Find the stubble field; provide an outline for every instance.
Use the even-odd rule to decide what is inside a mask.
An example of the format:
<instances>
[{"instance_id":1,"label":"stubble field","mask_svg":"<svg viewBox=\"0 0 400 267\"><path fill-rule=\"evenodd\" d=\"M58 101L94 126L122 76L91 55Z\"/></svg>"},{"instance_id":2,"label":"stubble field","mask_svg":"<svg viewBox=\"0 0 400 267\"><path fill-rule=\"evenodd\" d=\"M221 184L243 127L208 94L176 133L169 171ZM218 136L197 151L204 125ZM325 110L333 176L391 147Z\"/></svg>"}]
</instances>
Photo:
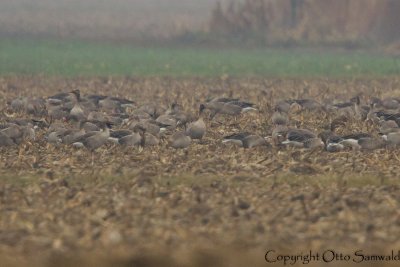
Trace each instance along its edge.
<instances>
[{"instance_id":1,"label":"stubble field","mask_svg":"<svg viewBox=\"0 0 400 267\"><path fill-rule=\"evenodd\" d=\"M238 117L218 116L212 120L206 119L207 132L202 142L193 142L187 149L177 150L169 147L169 132L156 147L130 148L109 144L96 151L93 166L89 151L65 145L53 146L46 142L47 128L38 130L35 141L26 141L16 147L1 148L0 161L0 255L5 266L33 265L46 266L151 266L265 266L264 255L267 249L295 253L309 250L322 251L331 248L342 251L364 250L374 253L382 253L399 247L400 222L399 209L399 164L398 149L383 148L372 151L358 151L348 150L336 153L329 153L321 149L309 150L269 146L247 149L222 143L222 137L233 133L246 131L270 137L273 127L270 119L274 104L283 99L312 98L321 103L343 102L359 94L362 103L367 103L371 97L399 96L400 79L394 78L368 79L306 79L216 78L52 78L36 76L9 76L0 79L0 102L2 109L1 122L28 116L10 112L7 102L19 96L44 97L79 88L82 94L96 93L124 97L134 100L138 106L151 103L166 109L173 102L181 104L186 112L196 118L199 105L211 97L231 96L255 103L259 111L244 114ZM290 113L290 126L307 129L320 133L339 115L334 112L311 112L302 110ZM336 131L341 134L368 132L377 136L379 126L351 118Z\"/></svg>"}]
</instances>

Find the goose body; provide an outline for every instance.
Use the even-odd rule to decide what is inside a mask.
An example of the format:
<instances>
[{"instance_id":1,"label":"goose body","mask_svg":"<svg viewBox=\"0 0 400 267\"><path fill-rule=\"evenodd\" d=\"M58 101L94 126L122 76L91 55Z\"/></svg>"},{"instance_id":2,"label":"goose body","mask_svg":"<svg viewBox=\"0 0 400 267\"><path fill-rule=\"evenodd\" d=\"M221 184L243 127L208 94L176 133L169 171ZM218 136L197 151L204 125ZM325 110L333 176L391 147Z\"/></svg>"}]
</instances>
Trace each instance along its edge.
<instances>
[{"instance_id":1,"label":"goose body","mask_svg":"<svg viewBox=\"0 0 400 267\"><path fill-rule=\"evenodd\" d=\"M93 151L104 145L107 141L110 135L110 132L108 127L107 127L101 132L95 133L92 135L86 138L82 141L83 146L87 148L88 150Z\"/></svg>"},{"instance_id":2,"label":"goose body","mask_svg":"<svg viewBox=\"0 0 400 267\"><path fill-rule=\"evenodd\" d=\"M204 109L209 109L211 112L211 118L215 117L218 114L237 116L241 114L249 111L253 111L257 110L252 103L236 100L235 101L225 102L211 101L200 105L200 113L202 113Z\"/></svg>"},{"instance_id":3,"label":"goose body","mask_svg":"<svg viewBox=\"0 0 400 267\"><path fill-rule=\"evenodd\" d=\"M266 140L262 137L258 135L253 134L246 132L242 132L244 133L238 133L234 134L224 137L223 141L221 142L226 143L232 143L241 146L245 148L250 148L260 146L265 146L269 145Z\"/></svg>"},{"instance_id":4,"label":"goose body","mask_svg":"<svg viewBox=\"0 0 400 267\"><path fill-rule=\"evenodd\" d=\"M5 134L1 132L0 133L0 147L6 147L15 145L17 144L13 141L14 140Z\"/></svg>"},{"instance_id":5,"label":"goose body","mask_svg":"<svg viewBox=\"0 0 400 267\"><path fill-rule=\"evenodd\" d=\"M203 118L200 117L198 120L188 125L186 132L188 136L190 136L191 139L202 139L204 135L206 132L206 125L203 119Z\"/></svg>"},{"instance_id":6,"label":"goose body","mask_svg":"<svg viewBox=\"0 0 400 267\"><path fill-rule=\"evenodd\" d=\"M310 149L318 147L324 146L324 144L322 140L314 133L307 129L290 129L287 133L287 139L281 143L284 145L288 145L293 147L302 148L310 148Z\"/></svg>"},{"instance_id":7,"label":"goose body","mask_svg":"<svg viewBox=\"0 0 400 267\"><path fill-rule=\"evenodd\" d=\"M288 115L285 113L278 110L276 110L273 114L271 118L272 123L275 125L287 125L289 121Z\"/></svg>"},{"instance_id":8,"label":"goose body","mask_svg":"<svg viewBox=\"0 0 400 267\"><path fill-rule=\"evenodd\" d=\"M142 137L139 133L135 132L134 132L130 134L122 137L118 139L118 143L121 145L126 146L135 146L140 145L142 141Z\"/></svg>"},{"instance_id":9,"label":"goose body","mask_svg":"<svg viewBox=\"0 0 400 267\"><path fill-rule=\"evenodd\" d=\"M173 134L171 138L171 147L178 149L180 149L187 148L191 143L191 138L188 136L187 136L185 132L177 132Z\"/></svg>"}]
</instances>

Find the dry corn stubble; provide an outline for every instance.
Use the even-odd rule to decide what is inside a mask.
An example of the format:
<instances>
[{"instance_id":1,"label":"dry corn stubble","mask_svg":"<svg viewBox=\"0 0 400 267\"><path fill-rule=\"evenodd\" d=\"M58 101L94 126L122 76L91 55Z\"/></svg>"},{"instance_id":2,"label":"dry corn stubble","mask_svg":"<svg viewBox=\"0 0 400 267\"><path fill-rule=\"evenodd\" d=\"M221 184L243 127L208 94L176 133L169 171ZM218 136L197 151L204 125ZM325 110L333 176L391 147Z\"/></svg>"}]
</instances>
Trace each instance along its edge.
<instances>
[{"instance_id":1,"label":"dry corn stubble","mask_svg":"<svg viewBox=\"0 0 400 267\"><path fill-rule=\"evenodd\" d=\"M210 96L231 95L257 103L260 112L246 114L235 121L226 117L217 117L215 122L207 121L208 130L203 144L194 143L185 151L176 151L164 143L157 147L138 150L109 146L99 150L93 167L86 151L63 146L58 147L48 146L43 140L44 132L38 132L38 142L25 143L16 148L1 148L0 162L2 178L0 182L0 252L10 264L19 264L9 255L23 255L25 259L33 258L40 252L44 261L37 264L58 265L62 261L68 266L77 263L99 266L99 259L104 266L127 265L148 266L239 266L243 262L256 266L263 266L263 254L267 248L287 250L294 246L317 250L332 247L347 249L379 247L383 250L397 248L400 231L398 174L399 166L398 150L378 150L371 152L352 152L328 153L323 151L285 150L278 151L274 148L244 149L221 143L222 136L237 131L249 131L265 136L272 132L271 118L273 104L282 99L311 97L322 103L345 100L360 93L363 101L370 97L396 94L400 80L394 78L377 80L279 79L264 80L259 78L243 79L228 78L218 79L122 78L72 79L33 77L8 77L0 79L0 103L4 107L7 101L18 96L45 96L78 87L83 93L101 93L127 97L139 103L156 103L165 107L174 101L181 103L186 111L196 114L199 104ZM290 114L291 123L320 132L335 115L320 113L301 112ZM338 129L339 134L367 130L366 123L355 120ZM157 252L159 257L146 257Z\"/></svg>"}]
</instances>

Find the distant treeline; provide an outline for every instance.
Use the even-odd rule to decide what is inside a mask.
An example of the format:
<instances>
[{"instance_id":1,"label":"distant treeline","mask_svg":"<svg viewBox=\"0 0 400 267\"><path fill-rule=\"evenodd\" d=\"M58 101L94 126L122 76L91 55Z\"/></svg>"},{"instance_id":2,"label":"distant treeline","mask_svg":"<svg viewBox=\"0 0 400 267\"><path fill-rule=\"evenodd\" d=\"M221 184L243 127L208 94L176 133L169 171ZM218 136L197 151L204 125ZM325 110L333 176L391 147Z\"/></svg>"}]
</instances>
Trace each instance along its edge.
<instances>
[{"instance_id":1,"label":"distant treeline","mask_svg":"<svg viewBox=\"0 0 400 267\"><path fill-rule=\"evenodd\" d=\"M349 44L379 44L392 42L400 39L400 0L394 0L266 0L247 0L242 2L232 1L227 5L217 4L212 13L208 31L216 39L241 42L275 44L322 44L326 45Z\"/></svg>"}]
</instances>

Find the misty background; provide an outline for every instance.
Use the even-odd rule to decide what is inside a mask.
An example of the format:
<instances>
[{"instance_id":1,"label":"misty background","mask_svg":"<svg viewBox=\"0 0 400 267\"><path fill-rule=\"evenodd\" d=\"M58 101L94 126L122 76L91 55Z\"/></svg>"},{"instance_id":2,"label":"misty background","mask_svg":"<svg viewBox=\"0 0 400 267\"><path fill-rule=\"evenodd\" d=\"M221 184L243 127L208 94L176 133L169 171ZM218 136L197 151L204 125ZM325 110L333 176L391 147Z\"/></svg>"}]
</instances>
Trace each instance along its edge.
<instances>
[{"instance_id":1,"label":"misty background","mask_svg":"<svg viewBox=\"0 0 400 267\"><path fill-rule=\"evenodd\" d=\"M86 39L114 41L189 43L236 45L246 44L267 45L315 45L357 47L393 44L400 40L400 1L392 0L338 0L334 1L314 0L181 0L87 0L83 1L73 0L1 0L0 5L0 37L19 36Z\"/></svg>"}]
</instances>

